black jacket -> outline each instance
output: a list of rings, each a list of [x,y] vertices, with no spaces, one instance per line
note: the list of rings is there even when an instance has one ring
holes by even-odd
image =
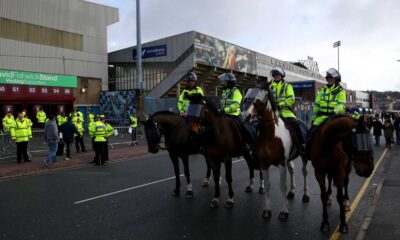
[[[59,131],[62,132],[63,136],[63,140],[67,143],[71,143],[73,141],[74,137],[74,133],[78,135],[80,135],[76,128],[74,124],[70,122],[65,122],[60,126]]]
[[[382,134],[383,125],[381,121],[378,119],[374,119],[373,122],[372,127],[373,125],[373,135],[376,136],[381,136]]]

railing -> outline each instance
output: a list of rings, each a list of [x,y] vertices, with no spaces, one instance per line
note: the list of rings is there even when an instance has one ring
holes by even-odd
[[[10,133],[4,133],[0,131],[0,161],[4,159],[10,158],[16,156],[16,144],[11,138]],[[30,139],[28,145],[28,149],[29,153],[45,152],[49,150],[46,142],[44,140],[44,130],[40,129],[32,129],[32,139]],[[109,147],[113,148],[118,145],[131,145],[136,143],[131,142],[131,135],[129,132],[129,126],[118,126],[113,129],[118,131],[118,135],[109,137],[108,141]],[[87,132],[84,135],[84,142],[87,150],[92,149],[92,145],[91,140]],[[140,142],[144,140],[143,130],[142,126],[137,126],[137,142]],[[70,148],[75,149],[74,144]]]

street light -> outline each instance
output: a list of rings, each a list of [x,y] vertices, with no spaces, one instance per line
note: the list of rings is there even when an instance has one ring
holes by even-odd
[[[339,46],[341,46],[341,41],[338,41],[333,43],[333,48],[336,48],[337,46],[338,52],[338,72],[339,70]]]

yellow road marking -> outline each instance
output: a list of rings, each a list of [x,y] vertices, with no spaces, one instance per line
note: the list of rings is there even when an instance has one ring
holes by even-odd
[[[370,182],[383,159],[387,152],[387,149],[385,149],[377,163],[371,175],[364,183],[361,189],[354,200],[353,201],[350,207],[350,213],[349,211],[346,215],[346,222],[349,220],[358,204],[365,192]],[[339,224],[330,238],[330,240],[335,240],[339,239],[340,235],[341,235],[338,229],[339,229]]]

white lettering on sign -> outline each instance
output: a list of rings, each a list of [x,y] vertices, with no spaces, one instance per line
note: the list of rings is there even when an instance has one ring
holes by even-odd
[[[60,93],[60,89],[56,88],[54,88],[53,91],[54,94],[59,94]]]
[[[19,87],[14,86],[13,88],[12,86],[12,92],[19,92]]]
[[[70,94],[70,92],[71,94],[70,89],[65,89],[64,92],[66,94]]]
[[[32,87],[29,87],[28,91],[30,92],[28,93],[35,93],[36,92],[36,88]]]
[[[48,92],[47,88],[41,88],[41,92],[43,93],[47,93]]]

